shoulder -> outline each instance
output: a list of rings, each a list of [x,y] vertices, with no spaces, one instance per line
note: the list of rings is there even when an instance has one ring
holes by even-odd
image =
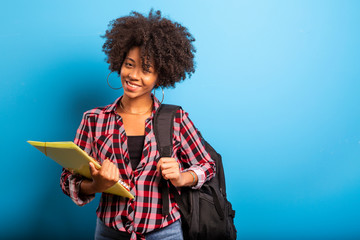
[[[192,124],[192,123],[189,117],[189,113],[181,107],[178,109],[177,110],[175,114],[175,116],[174,118],[175,124],[186,125],[190,123]]]
[[[104,117],[109,114],[115,111],[117,106],[117,103],[120,101],[121,97],[120,97],[116,99],[115,102],[112,103],[102,107],[98,107],[91,109],[87,111],[82,115],[85,117],[98,117],[102,115]]]
[[[175,123],[180,123],[184,115],[188,115],[187,114],[183,109],[182,107],[178,105],[168,104],[161,104],[156,110],[156,112],[154,116],[155,121],[159,119],[160,118],[174,118]]]
[[[99,107],[94,108],[86,111],[83,113],[83,118],[86,119],[96,119],[100,117],[101,118],[105,115],[109,113],[109,107],[113,105],[111,103],[110,105]]]
[[[176,112],[175,115],[175,121],[179,123],[183,120],[184,116],[186,116],[184,117],[188,116],[188,113],[181,107],[179,107]]]
[[[104,111],[105,107],[98,107],[85,111],[83,115],[86,116],[96,116],[104,113]]]

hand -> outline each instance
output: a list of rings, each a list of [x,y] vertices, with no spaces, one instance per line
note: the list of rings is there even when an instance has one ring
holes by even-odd
[[[100,169],[97,169],[93,163],[89,162],[90,172],[93,180],[91,186],[94,192],[103,192],[114,185],[115,184],[119,181],[119,170],[115,164],[110,161],[110,160],[106,159],[103,163]]]
[[[184,186],[183,185],[183,178],[181,172],[180,174],[180,170],[179,163],[173,158],[169,158],[165,157],[167,158],[160,158],[160,159],[157,164],[157,171],[161,173],[162,177],[166,180],[170,180],[172,184],[176,187]]]

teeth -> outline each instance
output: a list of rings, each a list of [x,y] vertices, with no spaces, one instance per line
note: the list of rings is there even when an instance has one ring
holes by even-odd
[[[132,87],[137,87],[137,86],[132,84],[129,82],[127,82],[128,85]]]

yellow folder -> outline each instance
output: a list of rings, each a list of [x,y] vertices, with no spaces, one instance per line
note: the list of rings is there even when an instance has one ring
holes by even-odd
[[[62,166],[67,169],[71,170],[84,176],[91,179],[91,176],[89,166],[89,162],[93,162],[97,169],[100,169],[101,165],[75,144],[72,142],[46,142],[30,141],[26,141],[30,144]],[[130,192],[127,184],[120,179],[119,182],[114,185],[105,191],[105,192],[133,199],[134,197]]]

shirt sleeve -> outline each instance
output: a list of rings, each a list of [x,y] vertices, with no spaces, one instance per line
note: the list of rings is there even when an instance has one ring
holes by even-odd
[[[86,178],[78,174],[73,173],[65,169],[63,169],[60,179],[60,185],[63,192],[70,197],[75,204],[82,206],[90,202],[95,198],[95,194],[91,195],[85,195],[80,193],[80,186],[81,182]],[[91,141],[92,137],[91,136],[90,125],[87,114],[85,113],[78,129],[75,137],[74,142],[77,145],[89,155],[91,155]]]
[[[179,136],[180,144],[180,153],[181,161],[185,164],[183,165],[190,166],[182,171],[184,172],[192,170],[196,174],[198,178],[198,182],[192,189],[199,189],[207,181],[214,177],[215,173],[216,166],[214,161],[206,150],[202,140],[201,136],[186,112],[181,109],[177,112],[179,117],[175,120],[178,121],[180,137]]]

